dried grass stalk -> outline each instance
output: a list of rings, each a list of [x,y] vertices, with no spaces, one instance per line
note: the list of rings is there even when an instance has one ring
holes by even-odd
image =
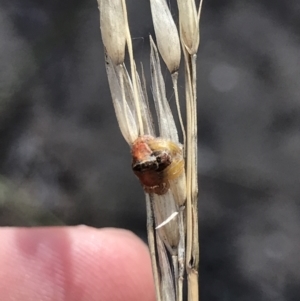
[[[150,35],[150,56],[151,76],[153,96],[158,122],[159,133],[156,135],[153,124],[146,91],[146,85],[143,72],[141,79],[138,73],[135,64],[127,15],[125,0],[98,0],[100,12],[100,26],[106,54],[106,69],[113,102],[117,118],[121,131],[131,150],[133,171],[140,181],[146,193],[147,223],[148,240],[157,297],[157,301],[183,301],[183,282],[186,270],[188,278],[188,301],[199,301],[198,284],[198,272],[199,256],[198,233],[197,196],[198,191],[197,180],[197,118],[196,95],[196,54],[199,43],[199,21],[202,2],[197,12],[194,0],[178,0],[180,38],[168,7],[165,0],[151,0],[151,8],[158,49]],[[172,78],[178,112],[185,145],[180,144],[176,125],[166,95],[164,79],[161,70],[159,52],[170,72]],[[181,53],[180,44],[184,55],[185,68],[185,81],[187,116],[186,133],[183,123],[180,110],[177,84]],[[130,74],[124,62],[125,46],[128,50],[130,65]]]
[[[198,188],[197,165],[197,106],[196,63],[197,55],[200,39],[200,31],[199,24],[203,0],[201,0],[197,13],[196,6],[194,0],[177,0],[179,12],[179,19],[180,37],[184,54],[185,66],[185,85],[187,113],[187,156],[186,155],[187,199],[186,205],[187,221],[186,252],[186,267],[188,278],[188,301],[194,301],[199,300],[198,274],[199,262],[198,204]]]

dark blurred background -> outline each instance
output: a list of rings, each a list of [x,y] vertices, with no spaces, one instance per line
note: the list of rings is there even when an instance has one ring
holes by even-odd
[[[199,179],[200,183],[199,204],[201,240],[201,287],[202,300],[243,301],[275,300],[289,301],[300,300],[300,209],[299,205],[300,187],[300,132],[300,2],[296,0],[282,1],[270,1],[204,0],[201,28],[201,43],[198,62],[199,130]],[[145,240],[145,207],[142,189],[131,171],[129,149],[119,131],[112,105],[105,72],[103,52],[99,28],[99,15],[96,1],[68,0],[64,1],[16,0],[1,0],[0,5],[0,184],[0,226],[70,225],[85,224],[97,227],[120,227],[130,229]],[[127,1],[136,60],[143,61],[147,71],[149,65],[149,49],[148,34],[153,33],[148,0],[132,1]],[[172,87],[168,84],[168,97],[173,106]],[[177,19],[175,4],[171,1],[172,11]],[[168,73],[164,66],[163,72],[169,84]],[[181,81],[180,92],[185,92]]]

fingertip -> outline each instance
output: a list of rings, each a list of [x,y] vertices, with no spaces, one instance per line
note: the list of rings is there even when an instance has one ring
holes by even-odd
[[[151,301],[155,300],[150,260],[147,248],[143,242],[131,232],[124,230],[110,228],[106,229],[97,229],[79,226],[81,227],[42,228],[22,229],[18,228],[2,229],[0,233],[0,240],[7,242],[0,247],[0,263],[2,268],[0,272],[0,290],[1,300],[38,300],[45,301],[55,300],[74,301],[78,300],[101,301],[147,300]],[[9,295],[9,299],[4,298]]]

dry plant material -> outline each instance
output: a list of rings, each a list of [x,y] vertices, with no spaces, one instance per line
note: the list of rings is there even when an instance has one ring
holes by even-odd
[[[125,0],[98,0],[100,15],[100,27],[106,55],[106,70],[113,102],[120,129],[131,150],[133,171],[140,181],[145,192],[147,215],[147,224],[148,240],[156,291],[157,301],[183,301],[183,283],[187,273],[188,301],[199,301],[198,278],[199,250],[198,233],[197,196],[198,191],[197,178],[197,117],[196,94],[196,55],[200,41],[199,30],[199,23],[202,1],[197,11],[194,0],[178,0],[179,20],[179,35],[166,0],[150,0],[151,10],[155,33],[158,48],[150,35],[150,51],[151,85],[158,123],[159,134],[155,133],[147,97],[143,70],[140,76],[136,68],[133,52]],[[183,139],[183,145],[179,141],[177,129],[166,95],[164,79],[161,72],[160,55],[169,70],[172,80]],[[187,124],[185,128],[182,120],[178,92],[178,73],[182,51],[184,59],[185,89],[187,116]],[[129,55],[130,69],[129,73],[124,62],[126,46]]]

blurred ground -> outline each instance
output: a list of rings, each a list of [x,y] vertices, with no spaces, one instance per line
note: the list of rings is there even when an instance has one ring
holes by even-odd
[[[201,272],[202,300],[243,301],[263,300],[292,301],[300,299],[300,239],[299,175],[300,165],[300,5],[299,1],[228,1],[205,1],[203,11],[201,45],[199,55],[199,151],[201,258]],[[113,109],[106,79],[99,27],[99,18],[96,1],[76,1],[1,0],[0,5],[0,159],[0,225],[23,225],[86,224],[97,227],[111,226],[127,228],[145,238],[145,207],[142,189],[131,171],[129,150],[119,131]],[[143,61],[147,70],[149,63],[148,54],[148,35],[153,32],[148,1],[132,1],[128,2],[129,16],[137,61]],[[168,91],[169,102],[174,103],[171,86]]]

